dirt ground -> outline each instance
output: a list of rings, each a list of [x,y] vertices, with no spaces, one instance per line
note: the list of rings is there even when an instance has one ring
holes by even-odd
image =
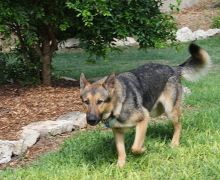
[[[214,0],[200,0],[199,4],[195,5],[190,8],[184,9],[179,12],[180,13],[175,13],[174,16],[178,25],[178,28],[184,27],[184,26],[188,27],[192,30],[194,31],[200,29],[207,30],[210,28],[212,28],[212,21],[213,17],[217,15],[219,11],[219,8],[215,8],[213,7],[216,3],[218,1]]]
[[[40,86],[34,87],[22,87],[9,85],[0,87],[0,140],[14,140],[18,139],[19,133],[22,127],[32,122],[43,120],[52,120],[63,114],[73,111],[83,111],[83,107],[79,95],[79,86],[78,82],[73,83],[71,82],[60,82],[62,83],[57,83],[52,87],[44,87]],[[186,26],[193,30],[202,29],[206,30],[211,28],[212,17],[216,15],[218,10],[212,7],[216,1],[212,0],[202,0],[199,4],[187,9],[185,9],[178,13],[174,14],[179,28],[185,26]],[[14,157],[14,160],[7,164],[0,165],[0,169],[10,166],[13,167],[26,164],[37,158],[42,153],[50,151],[55,151],[65,139],[69,137],[72,133],[64,134],[53,137],[49,137],[41,139],[21,157]]]

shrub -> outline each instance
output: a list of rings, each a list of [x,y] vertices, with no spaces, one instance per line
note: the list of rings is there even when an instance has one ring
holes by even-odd
[[[0,56],[0,84],[12,83],[16,83],[22,85],[27,85],[40,83],[40,73],[39,69],[40,63],[32,62],[28,62],[24,60],[22,56],[17,55],[17,53],[13,54],[5,54],[1,53]]]

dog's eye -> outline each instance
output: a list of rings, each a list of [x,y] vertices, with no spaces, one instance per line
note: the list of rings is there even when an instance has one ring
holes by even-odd
[[[89,103],[89,100],[84,100],[83,102],[88,105],[89,105],[90,101]]]
[[[99,105],[103,103],[105,101],[101,100],[98,100],[96,104]]]

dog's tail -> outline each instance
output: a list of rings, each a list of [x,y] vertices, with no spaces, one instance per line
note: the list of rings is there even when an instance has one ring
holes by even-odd
[[[179,67],[181,71],[181,76],[187,80],[194,82],[201,78],[202,76],[207,74],[209,69],[210,69],[212,63],[209,55],[206,51],[197,45],[195,44],[190,44],[189,49],[189,51],[191,55],[185,62],[180,65],[179,66]]]

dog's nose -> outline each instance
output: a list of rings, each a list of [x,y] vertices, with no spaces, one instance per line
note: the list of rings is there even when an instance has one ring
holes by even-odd
[[[87,116],[87,123],[90,125],[94,126],[98,124],[100,120],[101,119],[96,116],[97,115],[91,114],[87,114],[86,118]]]

